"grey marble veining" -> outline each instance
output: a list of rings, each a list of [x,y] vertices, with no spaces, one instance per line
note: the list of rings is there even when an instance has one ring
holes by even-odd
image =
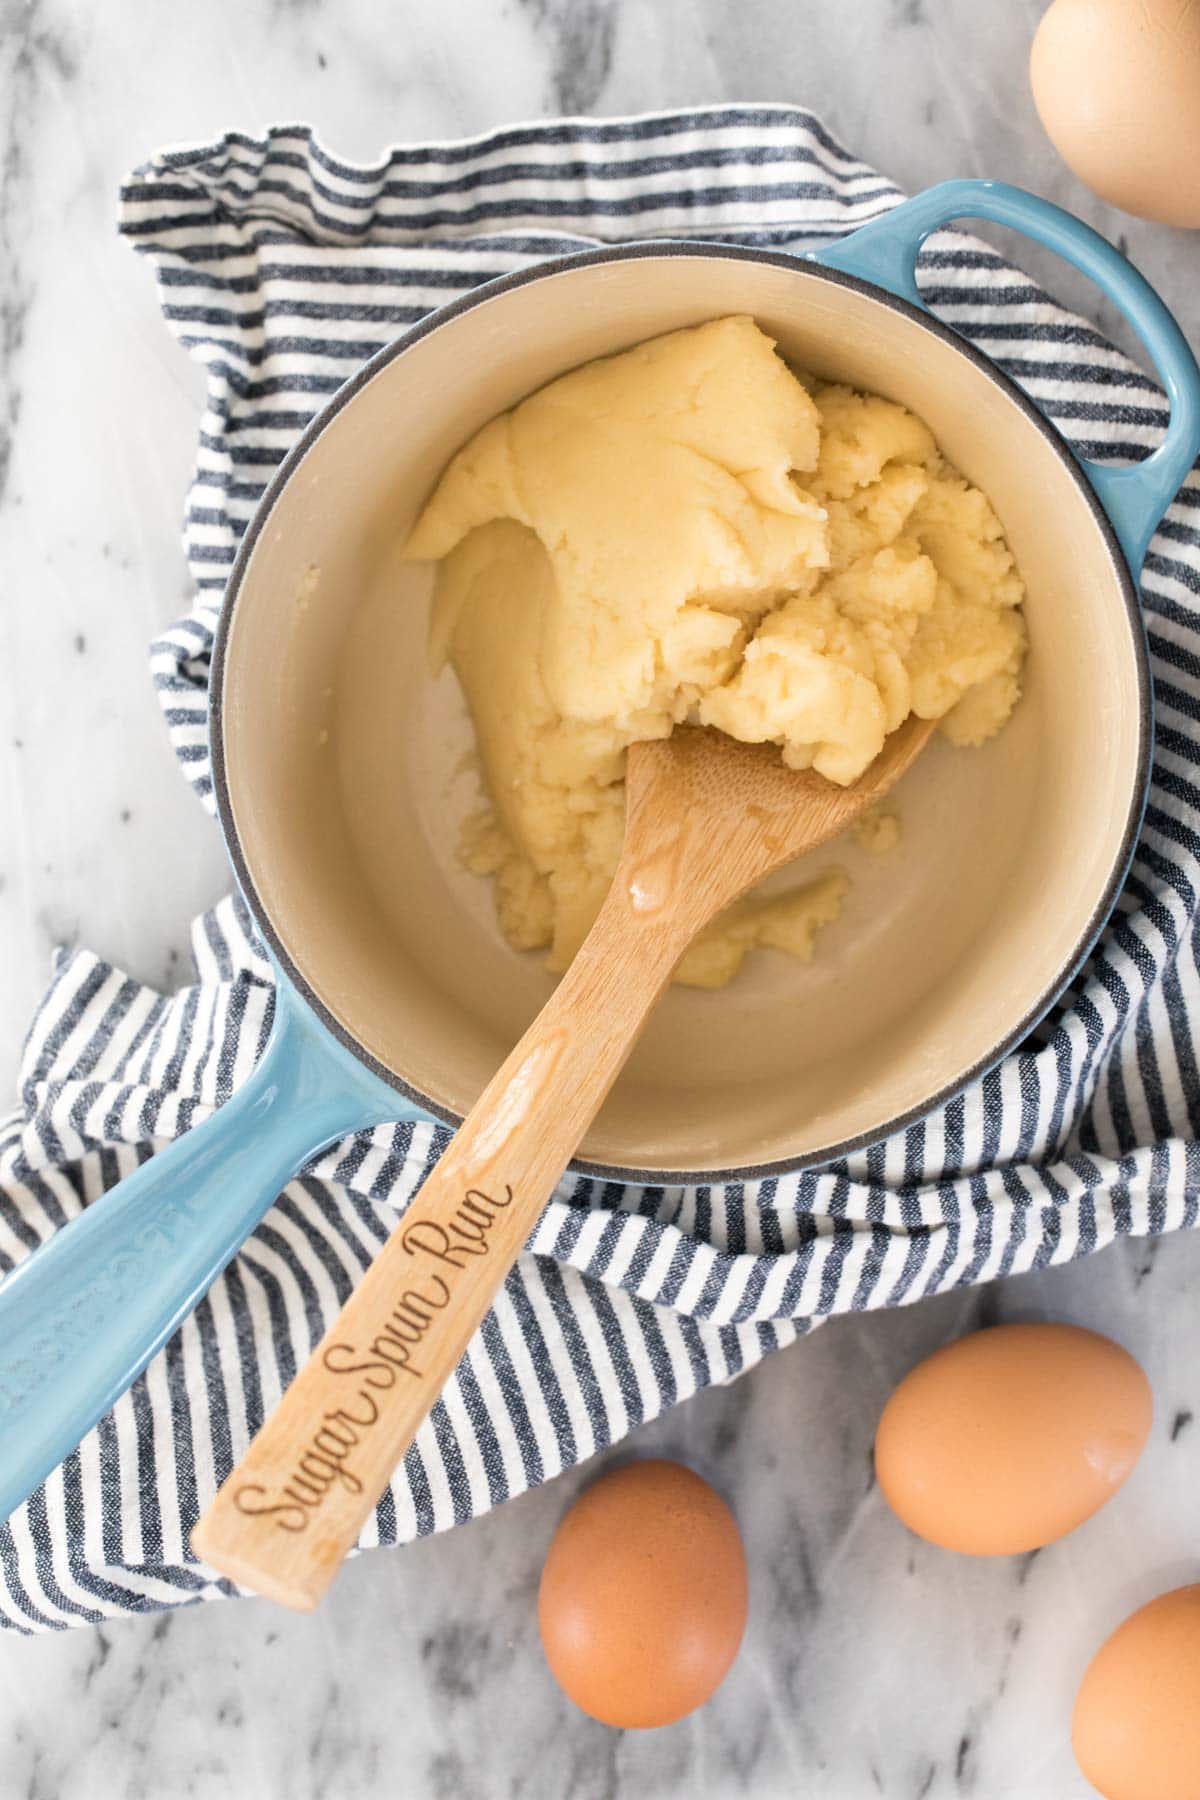
[[[360,1559],[310,1620],[247,1601],[36,1641],[0,1640],[0,1800],[306,1799],[695,1798],[1086,1800],[1065,1741],[1071,1696],[1092,1647],[1141,1598],[1200,1572],[1194,1498],[1200,1485],[1200,1239],[1118,1247],[1087,1263],[892,1314],[836,1321],[731,1389],[710,1392],[639,1434],[628,1453],[676,1453],[712,1477],[737,1509],[750,1553],[754,1602],[744,1654],[714,1703],[692,1719],[659,1734],[612,1734],[573,1711],[545,1675],[533,1622],[537,1575],[554,1522],[590,1468],[443,1540]],[[0,1090],[11,1092],[20,1036],[57,943],[79,939],[146,979],[170,986],[186,954],[188,920],[229,881],[215,834],[175,772],[145,669],[146,642],[186,601],[178,525],[198,414],[201,379],[162,327],[151,280],[111,229],[117,181],[150,147],[286,118],[311,119],[338,152],[367,158],[392,139],[458,135],[522,117],[764,98],[810,104],[849,145],[912,189],[952,174],[996,174],[1061,200],[1123,242],[1198,336],[1197,238],[1115,215],[1075,183],[1040,135],[1024,75],[1039,0],[984,6],[964,0],[440,0],[218,0],[168,13],[122,0],[11,0],[0,15],[0,537]],[[1155,1383],[1158,1411],[1151,1447],[1120,1499],[1076,1536],[1032,1559],[982,1563],[941,1555],[904,1534],[870,1482],[873,1423],[891,1385],[919,1355],[982,1318],[1060,1316],[1108,1329],[1139,1355]],[[1023,261],[1114,330],[1087,286],[1025,249]]]

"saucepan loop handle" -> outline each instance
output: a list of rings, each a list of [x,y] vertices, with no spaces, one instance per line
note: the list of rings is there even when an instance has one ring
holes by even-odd
[[[1099,233],[1065,210],[1019,188],[991,180],[965,179],[944,182],[902,203],[836,245],[814,253],[812,261],[873,283],[927,311],[914,271],[921,246],[931,233],[961,218],[982,218],[1017,230],[1048,247],[1093,280],[1124,315],[1141,340],[1166,389],[1171,413],[1162,443],[1146,459],[1129,467],[1113,467],[1079,456],[1079,461],[1108,514],[1134,576],[1139,574],[1147,546],[1200,451],[1200,368],[1175,319],[1146,279]]]

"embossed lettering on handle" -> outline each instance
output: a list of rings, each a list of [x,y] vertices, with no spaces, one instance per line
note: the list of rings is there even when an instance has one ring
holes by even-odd
[[[347,1384],[340,1406],[326,1408],[298,1448],[295,1461],[281,1487],[270,1491],[257,1479],[235,1484],[230,1491],[233,1503],[243,1516],[272,1518],[277,1530],[302,1533],[332,1488],[356,1495],[364,1493],[355,1453],[383,1418],[386,1405],[377,1397],[407,1382],[424,1383],[432,1373],[425,1352],[438,1316],[454,1302],[461,1274],[477,1259],[492,1254],[492,1234],[498,1214],[513,1203],[513,1189],[506,1186],[503,1196],[469,1188],[447,1224],[421,1217],[399,1228],[401,1250],[420,1265],[409,1284],[393,1294],[394,1303],[369,1340],[355,1341],[345,1329],[318,1352],[324,1373]]]
[[[105,1334],[160,1268],[163,1259],[187,1236],[204,1210],[204,1197],[197,1191],[155,1198],[153,1215],[145,1225],[134,1229],[108,1261],[39,1300],[37,1325],[29,1336],[16,1334],[0,1348],[0,1430],[6,1417],[28,1406],[41,1389],[52,1386],[62,1368],[87,1355],[89,1347]]]

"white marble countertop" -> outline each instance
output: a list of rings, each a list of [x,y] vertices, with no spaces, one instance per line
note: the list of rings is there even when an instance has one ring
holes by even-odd
[[[359,1560],[310,1620],[248,1601],[48,1639],[0,1641],[0,1795],[71,1800],[174,1795],[342,1799],[603,1796],[975,1796],[977,1800],[1081,1800],[1088,1792],[1065,1747],[1070,1698],[1092,1647],[1141,1598],[1200,1572],[1195,1520],[1200,1444],[1200,1239],[1120,1246],[1085,1264],[935,1301],[904,1313],[838,1320],[729,1390],[711,1391],[639,1435],[636,1448],[678,1454],[712,1475],[739,1512],[753,1571],[752,1623],[740,1662],[714,1704],[660,1734],[614,1734],[577,1715],[550,1684],[537,1648],[533,1601],[544,1546],[581,1473],[447,1538]],[[807,103],[850,145],[911,189],[952,174],[999,175],[1061,200],[1126,244],[1196,338],[1200,335],[1197,239],[1112,214],[1071,179],[1041,135],[1026,88],[1025,59],[1040,0],[980,8],[971,0],[505,0],[223,0],[155,15],[132,0],[44,0],[11,10],[2,50],[6,149],[0,164],[0,527],[8,594],[0,619],[0,1089],[11,1093],[20,1039],[57,942],[80,940],[154,984],[171,986],[192,915],[228,886],[218,837],[176,774],[145,669],[147,640],[186,603],[178,525],[198,414],[200,377],[162,327],[149,273],[114,236],[118,179],[152,147],[281,119],[314,121],[331,148],[364,159],[391,140],[472,132],[516,118],[762,98]],[[1146,1364],[1159,1400],[1152,1446],[1120,1500],[1074,1537],[1031,1560],[978,1563],[944,1556],[907,1538],[869,1483],[869,1450],[878,1407],[914,1358],[983,1317],[1063,1316],[1112,1331]],[[1076,280],[1050,279],[1111,329],[1113,321]]]

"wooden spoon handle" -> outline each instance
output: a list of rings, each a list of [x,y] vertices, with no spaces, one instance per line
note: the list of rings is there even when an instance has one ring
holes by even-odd
[[[203,1560],[234,1580],[292,1608],[311,1610],[324,1592],[461,1357],[632,1048],[693,930],[662,916],[643,918],[631,902],[628,884],[618,878],[583,948],[546,1006],[488,1086],[363,1279],[194,1529],[191,1545]]]

